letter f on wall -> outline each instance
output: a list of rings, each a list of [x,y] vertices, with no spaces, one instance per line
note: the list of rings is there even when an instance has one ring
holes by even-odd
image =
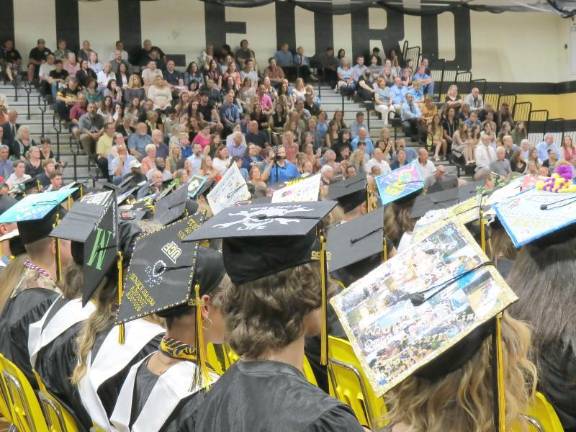
[[[95,268],[101,272],[102,268],[110,240],[112,236],[112,232],[110,231],[97,228],[95,241],[93,245],[87,265]],[[96,263],[94,266],[94,261]]]

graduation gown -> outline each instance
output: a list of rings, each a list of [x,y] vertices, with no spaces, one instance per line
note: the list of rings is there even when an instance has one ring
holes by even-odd
[[[42,378],[47,389],[70,409],[78,419],[79,423],[87,427],[91,426],[91,421],[81,402],[77,389],[71,382],[70,378],[78,361],[76,340],[84,322],[97,309],[91,301],[83,308],[81,299],[68,300],[60,295],[40,320],[30,326],[28,342],[28,348],[31,364]]]
[[[216,431],[237,432],[333,432],[337,431],[348,432],[363,432],[362,428],[349,408],[322,391],[308,383],[300,371],[284,363],[269,361],[239,361],[230,368],[216,383],[207,394],[204,401],[198,410],[196,418],[196,432],[212,432]]]
[[[161,375],[156,375],[147,369],[149,356],[132,367],[123,385],[110,421],[117,432],[146,432],[150,431],[177,432],[194,431],[194,423],[196,412],[204,398],[205,392],[201,388],[192,386],[197,367],[195,363],[187,361],[177,362]],[[219,377],[213,375],[214,382]]]
[[[141,319],[125,323],[125,344],[119,344],[119,326],[113,326],[107,331],[97,335],[96,342],[87,359],[87,372],[78,385],[78,389],[82,403],[94,424],[105,430],[110,430],[109,418],[112,413],[122,386],[131,367],[151,353],[157,350],[164,330],[162,326]]]
[[[59,296],[58,292],[45,288],[29,288],[19,292],[19,293],[9,299],[4,308],[0,317],[0,352],[9,360],[16,364],[26,376],[34,388],[37,388],[37,384],[33,374],[30,362],[27,344],[29,333],[29,328],[31,324],[41,319],[45,313],[52,304]]]

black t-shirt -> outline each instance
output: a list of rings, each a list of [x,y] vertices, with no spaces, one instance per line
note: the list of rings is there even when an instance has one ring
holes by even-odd
[[[13,49],[9,51],[4,50],[4,59],[9,63],[18,62],[16,61],[21,60],[21,56],[19,52],[15,49]]]
[[[205,105],[199,104],[198,107],[198,112],[201,113],[205,121],[210,121],[213,107],[213,106],[209,101],[209,103]]]
[[[30,58],[37,61],[45,61],[47,56],[51,53],[50,49],[46,48],[40,49],[37,46],[30,51],[29,58]]]
[[[247,144],[248,144],[252,143],[257,145],[262,148],[264,148],[266,143],[267,141],[268,143],[268,137],[266,133],[262,131],[257,131],[259,132],[255,134],[248,132],[245,136]]]
[[[63,69],[60,71],[59,71],[55,69],[49,72],[49,77],[53,79],[57,79],[64,80],[68,77],[68,73],[67,71]]]
[[[167,70],[165,71],[164,72],[164,77],[167,82],[172,85],[177,85],[179,84],[179,80],[182,76],[181,73],[175,70],[171,72]]]

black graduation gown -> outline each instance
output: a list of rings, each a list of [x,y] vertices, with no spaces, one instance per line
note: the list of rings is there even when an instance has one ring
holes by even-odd
[[[216,431],[237,432],[325,432],[330,431],[359,432],[363,430],[349,408],[329,396],[320,389],[309,384],[301,373],[293,367],[284,363],[269,361],[256,361],[252,362],[240,361],[234,365],[221,377],[207,394],[197,413],[196,432],[212,432]]]
[[[32,372],[27,345],[29,332],[29,325],[41,319],[53,302],[58,298],[59,294],[55,291],[43,288],[30,288],[22,291],[8,300],[0,316],[0,352],[9,360],[16,364],[24,373],[34,388],[38,388],[36,381]]]

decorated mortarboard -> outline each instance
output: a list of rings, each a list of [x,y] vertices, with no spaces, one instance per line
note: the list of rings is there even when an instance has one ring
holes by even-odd
[[[70,196],[76,189],[69,189],[67,190],[41,193],[28,195],[11,207],[0,216],[0,223],[17,223],[21,238],[24,244],[28,244],[46,237],[50,234],[54,225],[57,221],[57,216],[62,212],[60,204]]]
[[[378,176],[375,179],[382,205],[385,206],[401,199],[410,197],[420,192],[424,186],[424,180],[421,171],[413,164],[409,164],[391,172],[391,173]]]
[[[419,195],[415,201],[411,211],[411,217],[415,219],[424,216],[428,211],[445,209],[466,201],[471,198],[477,195],[478,183],[472,182],[459,187],[445,190],[437,192]]]
[[[332,184],[329,186],[328,199],[333,200],[337,200],[346,213],[354,209],[367,200],[367,181],[366,174],[360,173],[355,176]]]
[[[321,308],[322,312],[321,329],[321,364],[327,365],[327,254],[324,234],[317,229],[323,219],[337,204],[333,201],[313,202],[265,204],[254,204],[224,209],[205,223],[196,231],[187,237],[187,241],[194,241],[216,239],[223,239],[222,246],[224,265],[229,276],[233,283],[240,285],[266,277],[316,260],[320,261],[320,270],[323,275],[321,287],[322,297]]]
[[[497,217],[510,237],[514,245],[518,248],[542,238],[550,236],[576,223],[576,193],[558,193],[539,190],[535,188],[514,196],[506,201],[494,205]]]
[[[224,274],[221,253],[200,246],[199,242],[184,242],[185,237],[198,228],[202,222],[202,216],[190,216],[154,232],[142,235],[136,243],[125,279],[123,297],[118,311],[117,322],[122,323],[187,304],[194,298],[194,289],[195,281],[200,285],[200,294],[206,294],[218,285]]]
[[[208,177],[206,176],[194,175],[188,182],[188,198],[194,199],[203,193],[207,187],[209,187]]]
[[[137,193],[141,188],[147,186],[147,182],[143,180],[143,182],[136,184],[133,186],[127,188],[126,190],[122,191],[123,190],[121,187],[116,200],[117,200],[117,204],[120,205]]]
[[[317,174],[312,176],[299,178],[286,184],[286,186],[274,192],[272,197],[271,202],[275,203],[282,202],[296,202],[317,201],[319,196],[321,180],[321,174]]]
[[[422,240],[410,246],[351,285],[331,300],[355,352],[376,394],[381,396],[413,374],[434,381],[464,366],[491,335],[495,335],[496,345],[501,348],[501,338],[498,333],[501,312],[518,299],[464,227],[455,220],[433,225]],[[495,349],[494,358],[499,382],[495,387],[495,400],[501,400],[498,395],[504,395],[503,380],[504,364],[500,349]]]
[[[248,189],[247,184],[238,167],[237,164],[233,163],[213,189],[207,194],[207,199],[212,211],[215,215],[221,211],[242,201],[250,199],[251,195]]]
[[[119,248],[119,240],[117,208],[114,191],[105,191],[86,195],[79,201],[75,203],[59,225],[51,232],[50,236],[72,241],[71,248],[73,258],[76,263],[83,266],[84,280],[84,285],[82,289],[82,297],[84,305],[90,300],[101,281],[105,277],[116,262]]]
[[[170,224],[182,216],[186,209],[186,204],[188,197],[188,190],[186,185],[183,185],[173,192],[165,196],[156,203],[156,207],[154,219],[157,222],[164,225]]]
[[[157,196],[156,198],[158,201],[162,199],[172,192],[178,185],[177,182],[172,179],[168,179],[170,180],[165,180],[163,183],[162,190]]]
[[[361,262],[376,256],[376,262],[380,263],[387,258],[387,250],[388,246],[384,232],[384,210],[382,207],[376,210],[351,221],[330,227],[328,231],[327,243],[327,247],[330,254],[329,269],[331,273]]]

